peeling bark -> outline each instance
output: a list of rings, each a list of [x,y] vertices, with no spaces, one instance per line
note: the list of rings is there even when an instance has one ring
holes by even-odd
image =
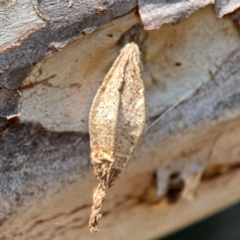
[[[31,69],[32,65],[58,51],[69,43],[94,31],[102,25],[112,19],[123,15],[131,11],[136,5],[135,1],[119,1],[102,3],[102,1],[97,2],[95,1],[81,2],[75,1],[70,7],[69,2],[49,1],[42,1],[38,4],[35,0],[34,3],[35,9],[39,9],[46,22],[44,26],[31,32],[27,35],[21,38],[21,41],[16,45],[10,46],[3,48],[0,54],[0,79],[1,87],[6,89],[17,90]],[[16,6],[21,3],[16,2]],[[2,101],[7,101],[6,99],[2,99]]]
[[[237,0],[216,0],[215,2],[215,6],[216,16],[219,18],[223,17],[225,15],[233,12],[239,8],[240,8],[240,2]]]
[[[177,1],[173,0],[169,1],[165,0],[138,0],[139,4],[139,11],[145,30],[151,30],[158,29],[165,24],[175,24],[183,19],[188,17],[192,13],[198,9],[203,7],[214,2],[214,0],[209,0],[207,1],[203,0],[197,1],[193,0],[189,1]]]

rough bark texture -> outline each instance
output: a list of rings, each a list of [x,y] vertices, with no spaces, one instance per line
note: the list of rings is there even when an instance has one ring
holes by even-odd
[[[139,11],[145,30],[150,30],[159,29],[162,25],[167,24],[174,24],[187,17],[196,10],[214,2],[214,0],[201,0],[197,1],[193,0],[188,1],[162,0],[139,0]]]
[[[215,9],[217,17],[221,18],[221,17],[225,15],[233,12],[239,8],[240,6],[240,2],[237,0],[216,0],[215,5]]]
[[[106,1],[17,1],[0,1],[0,24],[2,30],[0,34],[0,175],[1,202],[0,215],[0,239],[42,239],[95,239],[96,235],[90,235],[87,228],[92,198],[92,190],[96,183],[94,179],[89,157],[88,116],[92,100],[97,90],[124,43],[137,40],[141,51],[143,66],[143,79],[146,91],[146,100],[148,108],[149,125],[187,93],[192,92],[180,104],[149,128],[146,135],[134,155],[126,171],[109,193],[104,210],[98,239],[147,239],[167,233],[212,213],[240,199],[240,195],[236,189],[239,185],[238,170],[239,166],[240,138],[239,118],[240,114],[240,47],[239,26],[234,23],[240,19],[238,11],[221,19],[216,18],[235,11],[239,6],[238,1],[228,1],[225,6],[222,1],[215,1],[215,11],[213,5],[205,6],[214,1],[122,1],[118,0]],[[175,26],[161,26],[178,22]],[[155,31],[145,31],[144,29],[159,29]]]
[[[85,35],[90,33],[99,28],[101,24],[105,23],[112,19],[123,15],[131,11],[136,6],[135,1],[116,1],[112,2],[92,1],[74,1],[70,6],[70,2],[66,1],[31,1],[24,0],[26,1],[16,1],[14,4],[13,1],[3,2],[2,5],[5,6],[5,11],[11,11],[12,15],[14,11],[19,14],[20,10],[24,12],[26,6],[33,4],[34,8],[33,8],[43,21],[42,26],[34,30],[29,29],[27,34],[20,39],[17,44],[8,45],[0,43],[0,47],[2,50],[0,56],[0,80],[1,88],[5,88],[9,90],[17,90],[21,85],[23,81],[32,68],[33,65],[42,59],[53,54],[54,52],[58,51],[69,43]],[[7,95],[0,91],[2,101],[6,101]],[[4,25],[8,26],[8,18],[7,16],[1,21],[5,20]],[[12,106],[9,106],[9,110],[13,116]],[[0,108],[0,113],[4,112],[5,109]],[[17,114],[16,109],[13,114]],[[1,117],[6,117],[2,114],[1,113]],[[30,18],[27,14],[25,17]],[[16,97],[15,102],[18,102]]]

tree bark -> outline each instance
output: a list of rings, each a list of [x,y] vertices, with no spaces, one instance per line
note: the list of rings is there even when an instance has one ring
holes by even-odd
[[[145,85],[148,114],[148,129],[129,164],[126,171],[109,192],[104,207],[104,215],[100,225],[99,239],[147,239],[166,234],[209,215],[239,200],[239,173],[240,129],[239,125],[240,111],[240,71],[239,2],[233,0],[224,5],[222,1],[196,1],[179,2],[139,0],[85,1],[61,1],[9,0],[0,2],[0,20],[1,24],[0,45],[0,180],[1,201],[0,214],[0,239],[93,239],[97,237],[89,233],[88,226],[93,189],[97,182],[94,178],[89,155],[88,117],[90,107],[97,90],[115,59],[126,42],[136,41],[140,48],[143,67],[143,80]]]

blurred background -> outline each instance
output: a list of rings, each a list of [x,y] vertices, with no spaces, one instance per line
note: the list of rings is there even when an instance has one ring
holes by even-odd
[[[164,238],[161,238],[161,240],[183,240],[187,239],[202,240],[240,240],[240,203],[238,203],[208,218],[186,228],[170,235]]]

